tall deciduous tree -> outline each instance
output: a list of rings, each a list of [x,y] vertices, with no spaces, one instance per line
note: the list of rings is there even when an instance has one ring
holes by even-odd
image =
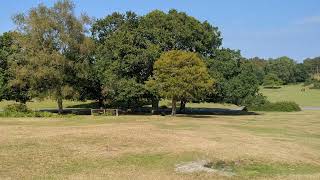
[[[213,81],[208,73],[206,65],[202,59],[195,53],[182,51],[173,50],[165,53],[155,62],[154,67],[154,74],[147,83],[147,86],[151,89],[156,91],[163,97],[168,99],[172,99],[172,115],[176,115],[176,102],[180,100],[186,100],[201,99],[206,93],[213,89]]]
[[[53,7],[47,7],[43,5],[31,9],[25,14],[19,14],[14,17],[14,21],[16,24],[20,33],[16,38],[18,46],[22,49],[19,53],[12,57],[11,70],[15,78],[11,82],[11,86],[29,86],[31,93],[35,96],[51,96],[57,100],[58,107],[60,114],[63,109],[62,102],[64,98],[71,98],[80,93],[76,91],[81,79],[85,79],[87,75],[85,71],[88,64],[87,59],[93,44],[90,39],[85,36],[86,31],[83,25],[89,21],[88,17],[84,16],[80,18],[76,17],[74,13],[74,4],[68,0],[62,0],[56,2]]]
[[[241,56],[240,51],[236,51],[229,49],[219,49],[213,58],[208,58],[206,61],[209,68],[209,72],[212,77],[217,81],[215,85],[215,93],[209,96],[208,97],[207,101],[212,102],[221,102],[230,103],[238,105],[242,105],[247,98],[255,97],[258,93],[259,89],[259,83],[255,73],[254,67],[251,63],[246,60]]]
[[[213,55],[215,50],[221,45],[221,38],[220,33],[217,28],[211,25],[207,22],[201,22],[185,13],[171,10],[167,13],[157,10],[151,12],[144,16],[139,16],[132,12],[128,12],[124,14],[114,13],[102,19],[97,20],[92,27],[92,34],[94,38],[99,46],[96,54],[99,78],[102,80],[103,88],[110,94],[105,94],[105,98],[114,100],[121,99],[118,95],[123,94],[124,89],[114,88],[117,86],[110,86],[110,84],[117,84],[121,79],[121,82],[130,81],[129,85],[135,82],[137,86],[141,87],[151,74],[152,76],[153,65],[156,59],[160,57],[161,53],[172,50],[181,50],[197,52],[204,56],[209,56]],[[139,99],[152,99],[154,107],[156,107],[159,99],[158,95],[146,90],[142,90],[137,93],[137,91],[126,91],[132,93],[127,97],[132,97],[132,101]],[[109,74],[114,74],[117,78],[108,78]],[[140,102],[135,103],[140,105]]]

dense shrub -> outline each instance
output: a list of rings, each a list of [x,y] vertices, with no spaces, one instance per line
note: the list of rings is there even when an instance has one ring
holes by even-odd
[[[58,116],[55,114],[47,112],[43,112],[33,111],[29,109],[28,108],[25,104],[11,104],[4,107],[4,111],[0,113],[0,117],[49,117]]]
[[[9,112],[7,113],[12,112],[10,113],[14,112],[18,112],[27,113],[32,111],[29,109],[28,108],[26,105],[27,104],[18,103],[20,104],[12,104],[8,105],[5,107],[4,108],[4,112]]]
[[[266,97],[261,94],[260,94],[253,96],[249,96],[243,100],[244,101],[240,104],[247,107],[254,107],[262,105],[268,103],[267,99],[266,98]]]
[[[5,111],[0,113],[0,117],[55,117],[59,116],[59,115],[47,112],[40,112],[36,111],[26,112],[11,112]]]
[[[264,104],[253,106],[249,106],[248,109],[252,111],[271,111],[284,112],[288,112],[301,111],[301,109],[297,103],[288,101],[284,101],[282,102],[276,102],[274,103],[268,102]]]

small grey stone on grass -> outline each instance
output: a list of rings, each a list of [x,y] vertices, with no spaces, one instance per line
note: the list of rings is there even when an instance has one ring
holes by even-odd
[[[205,160],[201,160],[199,161],[195,161],[178,164],[176,166],[175,171],[179,173],[191,173],[200,172],[215,173],[219,175],[226,176],[233,176],[236,174],[234,173],[229,171],[219,170],[207,167],[206,166],[209,162]]]

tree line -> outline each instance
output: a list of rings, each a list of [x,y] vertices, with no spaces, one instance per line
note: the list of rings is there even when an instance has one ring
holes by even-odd
[[[271,76],[283,84],[306,81],[314,71],[314,65],[307,66],[308,62],[314,62],[308,59],[302,64],[298,64],[290,58],[284,57],[267,61],[259,58],[247,59],[241,56],[240,51],[222,47],[222,38],[220,30],[206,21],[202,22],[184,13],[173,9],[167,12],[156,10],[142,16],[130,11],[123,13],[115,12],[100,19],[92,19],[86,15],[76,16],[74,12],[75,4],[68,0],[62,0],[56,2],[51,8],[41,4],[25,13],[15,15],[13,19],[17,29],[1,34],[0,39],[0,99],[14,100],[18,102],[25,103],[33,98],[44,98],[49,97],[56,100],[59,112],[63,111],[63,99],[84,100],[96,100],[100,106],[124,108],[135,108],[150,105],[156,110],[161,99],[170,97],[174,106],[178,100],[183,108],[187,102],[222,102],[243,105],[250,103],[255,97],[262,97],[259,93],[259,86],[265,82],[267,78]]]

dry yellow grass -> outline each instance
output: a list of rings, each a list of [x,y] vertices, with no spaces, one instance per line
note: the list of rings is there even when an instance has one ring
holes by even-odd
[[[0,179],[252,179],[320,179],[320,112],[314,111],[305,111],[294,113],[269,113],[251,116],[182,116],[178,117],[142,116],[99,117],[85,116],[79,116],[68,118],[0,118]],[[237,162],[235,169],[237,175],[233,177],[225,177],[207,173],[181,174],[174,172],[174,167],[178,163],[203,159],[214,161],[221,160],[228,162]]]

